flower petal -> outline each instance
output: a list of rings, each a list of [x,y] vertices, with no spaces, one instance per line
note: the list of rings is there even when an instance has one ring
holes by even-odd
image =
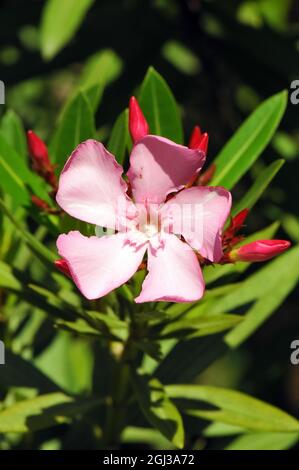
[[[70,156],[61,174],[59,182],[59,187],[56,198],[58,203],[67,213],[76,218],[90,223],[112,228],[125,219],[127,213],[131,214],[135,210],[133,204],[128,198],[126,194],[127,186],[121,176],[123,169],[116,161],[113,155],[109,153],[101,143],[94,140],[87,140],[79,145]]]
[[[148,268],[149,272],[144,280],[141,293],[135,300],[137,303],[153,301],[188,302],[195,301],[202,297],[204,290],[204,282],[200,266],[197,257],[190,247],[185,243],[181,241],[174,235],[164,234],[163,246],[157,249],[150,245],[148,249]]]
[[[221,231],[230,212],[231,206],[231,193],[222,187],[198,187],[183,190],[167,202],[161,210],[164,225],[169,225],[171,232],[182,235],[188,243],[204,257],[215,262],[219,261],[222,256],[222,252]]]
[[[59,236],[57,242],[58,251],[61,257],[66,260],[69,269],[72,277],[78,288],[85,297],[89,299],[96,299],[103,296],[124,283],[136,272],[144,256],[147,246],[145,243],[137,245],[135,240],[130,238],[130,233],[119,233],[115,235],[99,237],[85,237],[77,231],[73,231]]]
[[[133,148],[130,159],[130,167],[127,175],[130,181],[134,198],[138,202],[143,202],[147,201],[156,203],[160,203],[165,201],[167,195],[184,187],[191,179],[195,174],[199,172],[203,165],[205,160],[205,154],[201,151],[188,148],[161,137],[149,135],[139,141]]]

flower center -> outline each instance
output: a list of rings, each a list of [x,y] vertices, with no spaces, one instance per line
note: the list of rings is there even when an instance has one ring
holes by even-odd
[[[151,238],[157,234],[159,232],[157,224],[147,223],[140,227],[140,231],[144,233],[145,234],[147,238]]]

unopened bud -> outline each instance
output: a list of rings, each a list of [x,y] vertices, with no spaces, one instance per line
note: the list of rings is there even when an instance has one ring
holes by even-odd
[[[57,189],[57,180],[54,172],[54,168],[50,161],[49,157],[48,150],[44,142],[31,130],[27,132],[27,139],[29,152],[33,165],[33,169],[51,185],[53,189]]]
[[[230,261],[260,262],[268,260],[279,254],[283,252],[289,248],[291,244],[289,241],[283,240],[259,240],[240,247],[231,251],[229,254]]]
[[[149,133],[149,126],[137,101],[134,96],[130,98],[129,107],[129,129],[133,142],[135,143],[137,142]]]
[[[209,138],[208,133],[201,133],[201,130],[199,126],[195,126],[191,135],[188,147],[191,149],[204,151],[202,152],[207,153],[208,147]]]

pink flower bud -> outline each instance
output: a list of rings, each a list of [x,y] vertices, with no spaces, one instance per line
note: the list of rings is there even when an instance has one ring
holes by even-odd
[[[229,258],[233,261],[259,262],[268,260],[279,254],[283,252],[289,248],[291,244],[289,241],[283,240],[259,240],[240,247],[234,250],[229,253]]]
[[[57,182],[56,177],[54,173],[54,168],[51,163],[49,157],[48,150],[44,142],[30,129],[27,133],[27,139],[28,147],[30,155],[33,165],[33,169],[51,185],[53,189],[57,189]]]
[[[195,149],[203,151],[205,153],[207,153],[208,147],[209,138],[208,133],[201,133],[201,130],[199,126],[195,126],[191,135],[188,147],[191,149]]]
[[[135,143],[141,139],[149,133],[149,126],[135,97],[134,96],[130,98],[129,107],[129,129],[133,142]]]
[[[67,263],[64,259],[59,259],[54,262],[54,263],[58,270],[62,272],[65,275],[71,278],[72,277]]]

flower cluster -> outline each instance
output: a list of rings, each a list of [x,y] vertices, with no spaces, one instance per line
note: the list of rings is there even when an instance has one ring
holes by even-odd
[[[263,240],[237,247],[243,238],[239,233],[248,214],[247,208],[232,218],[228,228],[224,229],[231,210],[231,193],[223,187],[207,186],[216,168],[211,165],[205,173],[199,174],[205,162],[208,145],[208,133],[202,133],[198,125],[194,129],[188,147],[180,145],[165,138],[149,134],[149,127],[136,99],[132,96],[129,107],[129,128],[133,143],[129,169],[124,179],[122,168],[101,143],[94,140],[88,140],[80,144],[68,159],[60,176],[58,187],[47,153],[41,145],[38,153],[32,134],[28,137],[36,171],[55,189],[57,204],[69,215],[96,226],[95,236],[87,237],[76,231],[60,235],[57,241],[57,247],[61,258],[56,264],[61,271],[72,278],[83,295],[90,300],[100,298],[128,281],[140,267],[146,266],[148,271],[136,302],[162,301],[183,302],[196,301],[202,297],[205,286],[201,267],[206,264],[242,261],[264,261],[287,249],[290,242],[278,240]],[[99,237],[99,227],[110,230]]]

